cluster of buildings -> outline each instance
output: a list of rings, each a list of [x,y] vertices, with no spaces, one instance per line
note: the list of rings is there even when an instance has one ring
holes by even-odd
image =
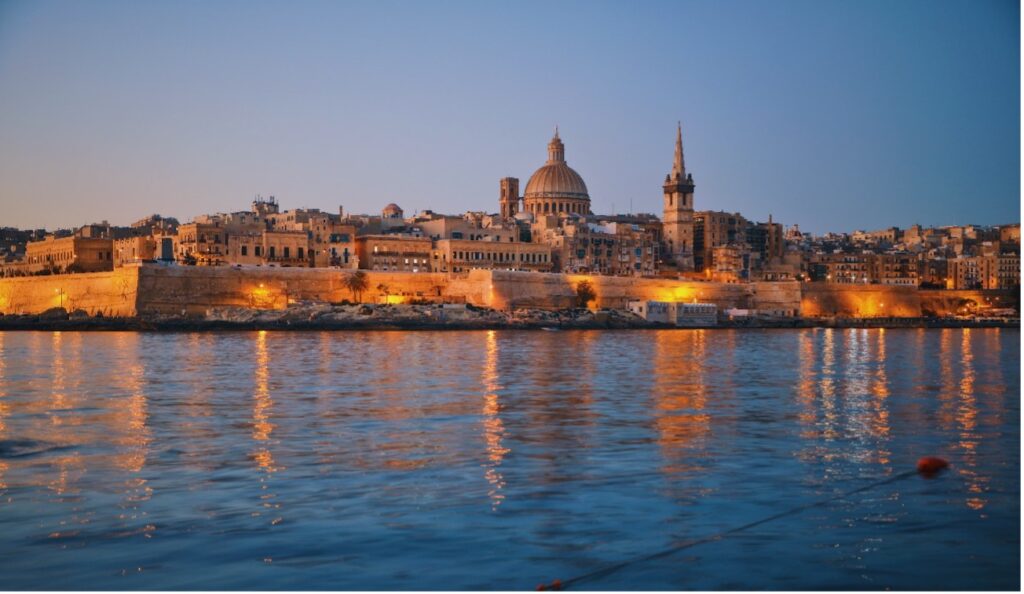
[[[900,285],[936,289],[1017,289],[1020,285],[1020,223],[1009,225],[983,227],[974,225],[927,228],[916,225],[904,230],[894,227],[872,232],[858,231],[851,234],[829,234],[813,237],[791,228],[787,233],[787,250],[803,255],[806,280],[834,283]]]
[[[659,276],[737,283],[759,280],[906,285],[940,288],[1015,288],[1020,282],[1020,224],[995,227],[892,228],[879,231],[813,236],[771,220],[757,223],[738,213],[694,210],[695,181],[685,165],[681,129],[677,129],[673,166],[663,181],[663,210],[660,218],[654,214],[598,215],[592,212],[588,189],[582,177],[566,163],[565,148],[557,130],[548,145],[548,160],[530,177],[522,193],[517,177],[500,179],[498,211],[445,215],[427,210],[407,217],[399,206],[390,203],[377,215],[355,215],[311,209],[282,210],[274,197],[254,199],[249,210],[198,216],[186,224],[156,214],[126,227],[96,224],[57,233],[0,229],[0,272],[5,276],[101,271],[144,262],[205,266],[333,267],[347,269],[462,274],[478,268],[649,277]]]

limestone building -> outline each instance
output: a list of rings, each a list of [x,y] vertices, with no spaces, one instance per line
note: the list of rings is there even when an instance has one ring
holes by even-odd
[[[113,240],[99,237],[84,237],[78,233],[63,238],[50,235],[39,241],[31,241],[26,244],[24,259],[7,264],[3,268],[4,276],[29,275],[44,273],[90,272],[113,270]]]

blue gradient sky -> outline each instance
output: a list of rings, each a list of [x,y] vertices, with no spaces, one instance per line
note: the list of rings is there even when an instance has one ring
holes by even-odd
[[[1019,222],[1020,216],[1020,5],[1009,1],[848,1],[538,2],[149,2],[0,2],[0,225],[53,228],[107,219],[122,225],[154,212],[187,220],[197,213],[246,209],[255,193],[275,194],[285,208],[304,206],[373,213],[392,200],[411,210],[497,210],[498,179],[509,174],[525,181],[544,161],[552,127],[559,124],[569,164],[583,175],[597,211],[661,211],[661,183],[671,164],[676,120],[683,120],[687,164],[697,183],[695,208],[735,211],[759,220],[774,219],[816,232],[897,225]]]

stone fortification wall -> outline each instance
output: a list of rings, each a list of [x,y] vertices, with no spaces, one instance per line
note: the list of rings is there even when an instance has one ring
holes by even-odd
[[[500,271],[473,271],[468,280],[483,285],[484,300],[480,304],[497,309],[521,308],[525,307],[551,309],[575,307],[576,287],[583,280],[590,281],[596,296],[590,307],[624,309],[629,301],[637,300],[701,302],[715,303],[722,309],[732,307],[750,307],[751,292],[748,286],[733,284],[682,281],[670,279],[664,279]],[[799,299],[793,301],[792,309],[796,309]]]
[[[1019,294],[1013,291],[1001,290],[919,290],[922,311],[936,315],[955,315],[965,301],[972,301],[979,307],[1009,308],[1019,304]]]
[[[344,278],[353,272],[323,268],[243,268],[221,267],[144,266],[140,268],[139,287],[139,313],[202,313],[211,307],[231,306],[276,309],[285,307],[289,301],[311,301],[340,302],[344,300],[374,302],[385,300],[403,301],[412,299],[441,300],[447,285],[447,277],[441,274],[364,271],[368,282],[364,294],[354,296],[344,285]]]
[[[921,317],[921,301],[917,287],[910,287],[879,285],[854,285],[815,283],[801,283],[802,298],[800,304],[800,314],[805,317]]]
[[[799,315],[802,297],[802,285],[807,283],[801,283],[794,281],[786,281],[782,282],[756,282],[749,285],[751,291],[750,302],[751,307],[765,313],[772,313],[776,315],[793,316]]]
[[[130,267],[103,272],[25,277],[0,279],[0,314],[38,314],[52,308],[63,307],[68,311],[83,310],[92,316],[99,314],[110,317],[130,317],[136,315],[138,268]]]
[[[465,276],[453,277],[436,273],[366,272],[368,288],[359,297],[365,302],[421,300],[465,303],[498,309],[527,308],[559,309],[575,306],[576,285],[584,279],[591,283],[597,296],[590,307],[625,309],[629,300],[715,302],[721,310],[734,307],[783,314],[797,313],[809,317],[919,317],[923,311],[940,315],[954,314],[964,298],[995,307],[1010,307],[1020,298],[1007,291],[920,291],[912,287],[782,282],[731,284],[639,278],[476,270]],[[291,301],[355,302],[356,298],[344,285],[344,278],[352,272],[335,269],[196,267],[143,265],[106,272],[0,279],[0,314],[35,314],[62,305],[69,311],[81,309],[92,315],[131,317],[138,313],[203,314],[211,307],[233,306],[282,309]]]

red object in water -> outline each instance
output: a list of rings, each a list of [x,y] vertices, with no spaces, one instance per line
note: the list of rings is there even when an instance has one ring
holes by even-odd
[[[917,471],[925,476],[933,476],[942,470],[948,468],[949,464],[945,459],[927,456],[919,459],[917,463]]]

